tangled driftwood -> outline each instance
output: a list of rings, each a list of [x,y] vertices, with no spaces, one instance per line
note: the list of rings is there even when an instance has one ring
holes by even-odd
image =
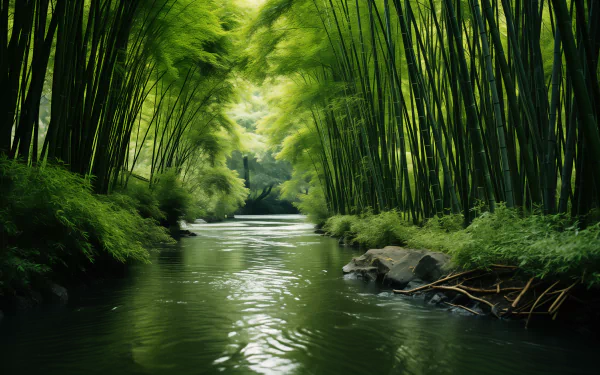
[[[551,285],[543,280],[537,280],[532,277],[525,282],[520,276],[518,267],[506,265],[493,265],[487,270],[477,269],[454,273],[442,277],[436,281],[410,290],[394,290],[394,293],[408,295],[430,291],[440,291],[461,294],[473,301],[489,307],[491,313],[498,318],[526,318],[526,328],[529,325],[533,315],[549,316],[555,320],[559,310],[571,296],[571,293],[578,284],[578,281],[559,289],[555,289],[562,283],[558,280]],[[449,302],[443,302],[447,305],[465,310],[475,315],[482,315],[473,309],[463,305]]]

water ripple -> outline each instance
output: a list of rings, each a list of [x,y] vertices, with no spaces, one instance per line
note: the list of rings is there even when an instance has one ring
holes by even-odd
[[[72,305],[60,311],[45,310],[22,317],[6,317],[0,324],[0,361],[3,374],[113,374],[182,374],[211,373],[244,374],[503,374],[595,374],[595,343],[576,340],[571,336],[545,332],[542,328],[525,331],[518,325],[481,318],[457,316],[429,306],[419,299],[401,298],[375,284],[341,275],[341,266],[361,251],[339,247],[334,239],[319,237],[302,217],[285,215],[270,217],[242,217],[234,221],[215,224],[194,223],[185,227],[199,235],[154,254],[153,264],[134,267],[130,277],[107,286],[84,292]]]

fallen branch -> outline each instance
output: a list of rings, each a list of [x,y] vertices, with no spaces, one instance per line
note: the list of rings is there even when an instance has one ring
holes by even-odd
[[[548,295],[552,295],[561,294],[564,292],[569,290],[579,282],[577,280],[575,283],[570,286],[566,288],[554,291],[548,294]]]
[[[514,308],[518,305],[518,303],[520,300],[525,294],[529,288],[534,278],[531,278],[523,289],[519,295],[512,304],[511,307]]]
[[[484,299],[476,297],[472,295],[466,291],[456,287],[444,286],[433,286],[432,289],[450,290],[461,293],[466,295],[470,298],[488,305],[490,308],[494,308],[495,305]]]
[[[577,281],[572,284],[572,285],[565,289],[563,289],[561,293],[550,307],[548,310],[549,313],[554,313],[566,298],[563,299],[566,293],[567,293],[579,282]]]
[[[435,285],[448,281],[449,281],[462,276],[468,274],[478,271],[479,270],[469,270],[471,271],[467,271],[440,279],[432,283],[406,291],[407,290],[393,290],[394,293],[399,294],[410,294],[423,290],[431,288]]]
[[[523,289],[522,287],[509,287],[501,289],[499,288],[499,284],[498,284],[496,289],[482,289],[465,286],[461,285],[456,285],[460,288],[468,291],[482,293],[496,293],[498,294],[502,292],[513,291],[519,291]]]
[[[446,304],[455,307],[463,309],[473,314],[477,315],[481,315],[481,314],[475,311],[464,306],[460,305],[453,304],[448,302],[443,302]]]
[[[543,297],[559,283],[559,281],[557,281],[548,288],[537,298],[529,312],[529,315],[526,322],[525,327],[526,328],[528,328],[528,325],[530,321],[532,315],[539,302],[540,302]]]
[[[554,308],[548,312],[551,314],[557,313],[560,307],[564,302],[567,299],[568,295],[565,295],[561,300]]]

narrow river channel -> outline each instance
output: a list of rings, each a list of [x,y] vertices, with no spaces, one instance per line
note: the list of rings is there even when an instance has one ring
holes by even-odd
[[[153,374],[404,374],[598,374],[597,343],[583,340],[578,334],[538,328],[524,330],[520,322],[502,322],[487,318],[456,315],[425,304],[422,300],[395,296],[389,290],[342,275],[341,267],[362,251],[339,247],[336,240],[316,235],[302,216],[244,216],[221,224],[194,224],[189,228],[199,236],[184,239],[175,247],[160,250],[154,254],[152,264],[134,266],[129,277],[91,288],[65,307],[49,307],[19,316],[9,316],[0,321],[0,374],[88,375]]]

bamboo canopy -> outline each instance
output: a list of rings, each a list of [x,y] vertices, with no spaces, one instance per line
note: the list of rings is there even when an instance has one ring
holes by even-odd
[[[142,159],[149,159],[149,184],[170,169],[182,175],[197,167],[200,160],[210,161],[226,147],[221,131],[232,133],[232,121],[225,117],[225,105],[233,93],[230,76],[234,63],[232,36],[229,32],[237,24],[235,8],[228,5],[220,9],[214,1],[172,0],[137,0],[125,1],[103,0],[2,0],[0,4],[0,148],[0,155],[35,165],[60,162],[71,171],[84,176],[92,176],[94,192],[104,194],[114,190],[117,185],[125,185]]]
[[[282,156],[314,170],[314,185],[322,191],[330,214],[354,214],[370,211],[397,210],[416,223],[436,215],[463,213],[466,225],[482,210],[493,211],[498,202],[529,212],[537,209],[549,214],[566,213],[581,221],[600,204],[600,140],[598,118],[600,111],[598,57],[600,50],[600,4],[590,0],[445,0],[441,1],[385,0],[269,0],[253,26],[253,56],[262,63],[251,67],[258,76],[279,75],[292,81],[280,115],[284,117],[265,125],[266,131],[280,134]]]

